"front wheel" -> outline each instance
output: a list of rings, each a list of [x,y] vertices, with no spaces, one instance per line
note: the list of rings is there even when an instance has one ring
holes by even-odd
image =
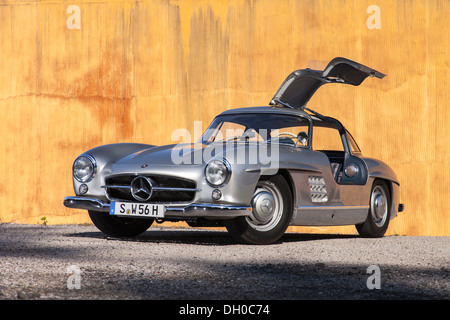
[[[251,216],[245,217],[240,217],[230,220],[225,221],[225,225],[228,231],[234,238],[240,242],[255,244],[269,244],[278,240],[285,232],[291,220],[293,211],[291,193],[288,184],[282,176],[277,175],[258,182],[251,203],[253,208]]]
[[[89,215],[92,221],[97,228],[101,231],[107,235],[115,237],[133,237],[138,235],[146,231],[150,227],[153,222],[153,219],[131,218],[122,218],[110,215],[108,213],[93,211],[89,211]]]
[[[364,237],[374,238],[378,238],[383,237],[388,228],[390,217],[390,209],[391,205],[389,189],[387,185],[384,181],[379,180],[374,182],[371,191],[369,207],[369,212],[367,218],[365,222],[355,226],[359,234]]]

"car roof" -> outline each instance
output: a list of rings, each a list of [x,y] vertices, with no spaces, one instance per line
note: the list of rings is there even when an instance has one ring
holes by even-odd
[[[232,109],[227,110],[218,115],[245,114],[254,113],[258,114],[262,114],[266,113],[287,115],[302,116],[312,121],[315,125],[324,126],[330,126],[332,127],[336,125],[337,119],[330,117],[326,117],[319,114],[310,114],[303,110],[279,106],[261,106],[257,107],[248,107]]]
[[[303,116],[309,119],[311,118],[309,114],[302,110],[298,109],[293,109],[284,107],[276,106],[260,106],[258,107],[250,107],[231,109],[224,111],[219,115],[235,114],[252,113],[262,113],[281,114],[288,115]]]

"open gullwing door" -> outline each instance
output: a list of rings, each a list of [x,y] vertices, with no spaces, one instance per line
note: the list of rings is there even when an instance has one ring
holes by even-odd
[[[275,94],[270,103],[272,105],[280,104],[297,109],[303,109],[316,91],[324,84],[329,83],[339,83],[348,84],[356,86],[360,85],[368,76],[382,79],[386,75],[361,64],[345,58],[337,57],[330,61],[323,71],[308,69],[297,70],[291,73],[285,80]]]

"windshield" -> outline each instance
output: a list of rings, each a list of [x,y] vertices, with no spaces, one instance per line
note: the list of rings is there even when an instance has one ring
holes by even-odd
[[[309,120],[300,116],[263,113],[259,114],[233,114],[223,115],[216,117],[204,134],[201,140],[201,143],[208,144],[215,142],[268,142],[295,145],[297,141],[297,137],[300,132],[304,132],[309,135]],[[299,145],[304,147],[309,145],[309,141],[305,141]]]

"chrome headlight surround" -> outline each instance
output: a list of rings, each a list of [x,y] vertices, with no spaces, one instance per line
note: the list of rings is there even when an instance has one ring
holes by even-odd
[[[217,160],[212,160],[206,165],[204,173],[207,181],[210,185],[217,187],[217,186],[221,186],[228,182],[230,178],[231,174],[231,167],[229,163],[226,159],[219,159],[221,160],[215,159]]]
[[[90,182],[96,174],[97,164],[96,160],[91,156],[86,154],[81,156],[80,156],[74,161],[72,170],[74,179],[82,183]]]

